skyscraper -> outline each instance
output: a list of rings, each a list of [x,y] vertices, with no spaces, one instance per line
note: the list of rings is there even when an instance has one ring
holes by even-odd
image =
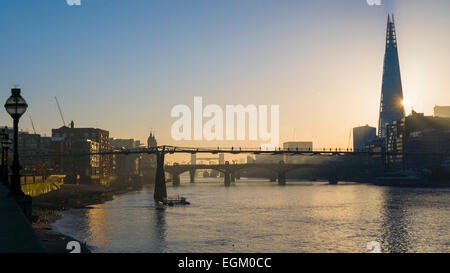
[[[380,111],[378,133],[379,137],[386,137],[386,123],[396,120],[404,118],[405,114],[403,103],[403,94],[399,62],[397,41],[394,18],[394,15],[388,15],[385,56],[384,63],[382,87],[380,107]]]

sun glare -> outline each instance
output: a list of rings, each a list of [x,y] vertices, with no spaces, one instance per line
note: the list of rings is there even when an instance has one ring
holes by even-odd
[[[402,105],[405,107],[409,107],[410,105],[409,101],[405,99],[402,101]]]

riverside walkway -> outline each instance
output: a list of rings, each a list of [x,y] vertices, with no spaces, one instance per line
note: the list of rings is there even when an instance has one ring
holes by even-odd
[[[13,198],[8,196],[8,190],[4,185],[0,184],[0,253],[42,253],[47,251],[32,229],[31,225]]]

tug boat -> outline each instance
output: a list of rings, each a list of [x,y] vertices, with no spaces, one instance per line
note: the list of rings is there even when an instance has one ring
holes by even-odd
[[[187,201],[185,197],[181,197],[179,196],[175,199],[169,199],[165,201],[165,205],[171,206],[178,205],[190,205],[190,202]]]
[[[166,206],[185,205],[190,205],[190,202],[187,201],[185,197],[176,196],[178,197],[175,199],[168,199],[161,201],[157,201],[156,203],[156,207],[157,209],[161,209],[165,207]]]

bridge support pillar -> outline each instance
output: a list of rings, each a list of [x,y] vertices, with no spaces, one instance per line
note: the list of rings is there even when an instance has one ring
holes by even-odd
[[[242,178],[241,177],[241,175],[240,171],[237,171],[235,174],[235,178],[238,179]]]
[[[278,184],[281,185],[285,185],[286,183],[286,174],[285,165],[284,161],[280,161],[279,163],[278,178]]]
[[[336,185],[338,184],[338,180],[336,175],[331,175],[329,178],[329,184],[332,185]]]
[[[280,171],[278,174],[278,184],[281,185],[285,185],[286,183],[286,175],[284,171]]]
[[[224,183],[225,187],[229,187],[231,184],[231,177],[230,172],[226,171],[224,174]]]
[[[195,170],[191,170],[189,171],[190,177],[190,183],[194,183],[195,181]]]
[[[329,184],[332,185],[337,185],[338,183],[338,170],[336,165],[334,163],[331,167],[329,178]]]
[[[165,147],[163,147],[161,151],[157,151],[157,168],[156,170],[155,181],[154,198],[155,202],[163,202],[167,200],[167,193],[165,177],[164,164],[165,151]]]
[[[231,183],[231,172],[229,166],[229,161],[226,161],[225,164],[224,181],[225,187],[229,187]]]
[[[174,174],[172,175],[173,185],[175,186],[179,186],[180,184],[180,175],[178,174]]]
[[[271,175],[270,180],[270,182],[276,182],[277,180],[277,175],[274,173],[275,174]]]
[[[231,172],[230,175],[230,179],[233,184],[236,180],[236,174],[233,172]]]

